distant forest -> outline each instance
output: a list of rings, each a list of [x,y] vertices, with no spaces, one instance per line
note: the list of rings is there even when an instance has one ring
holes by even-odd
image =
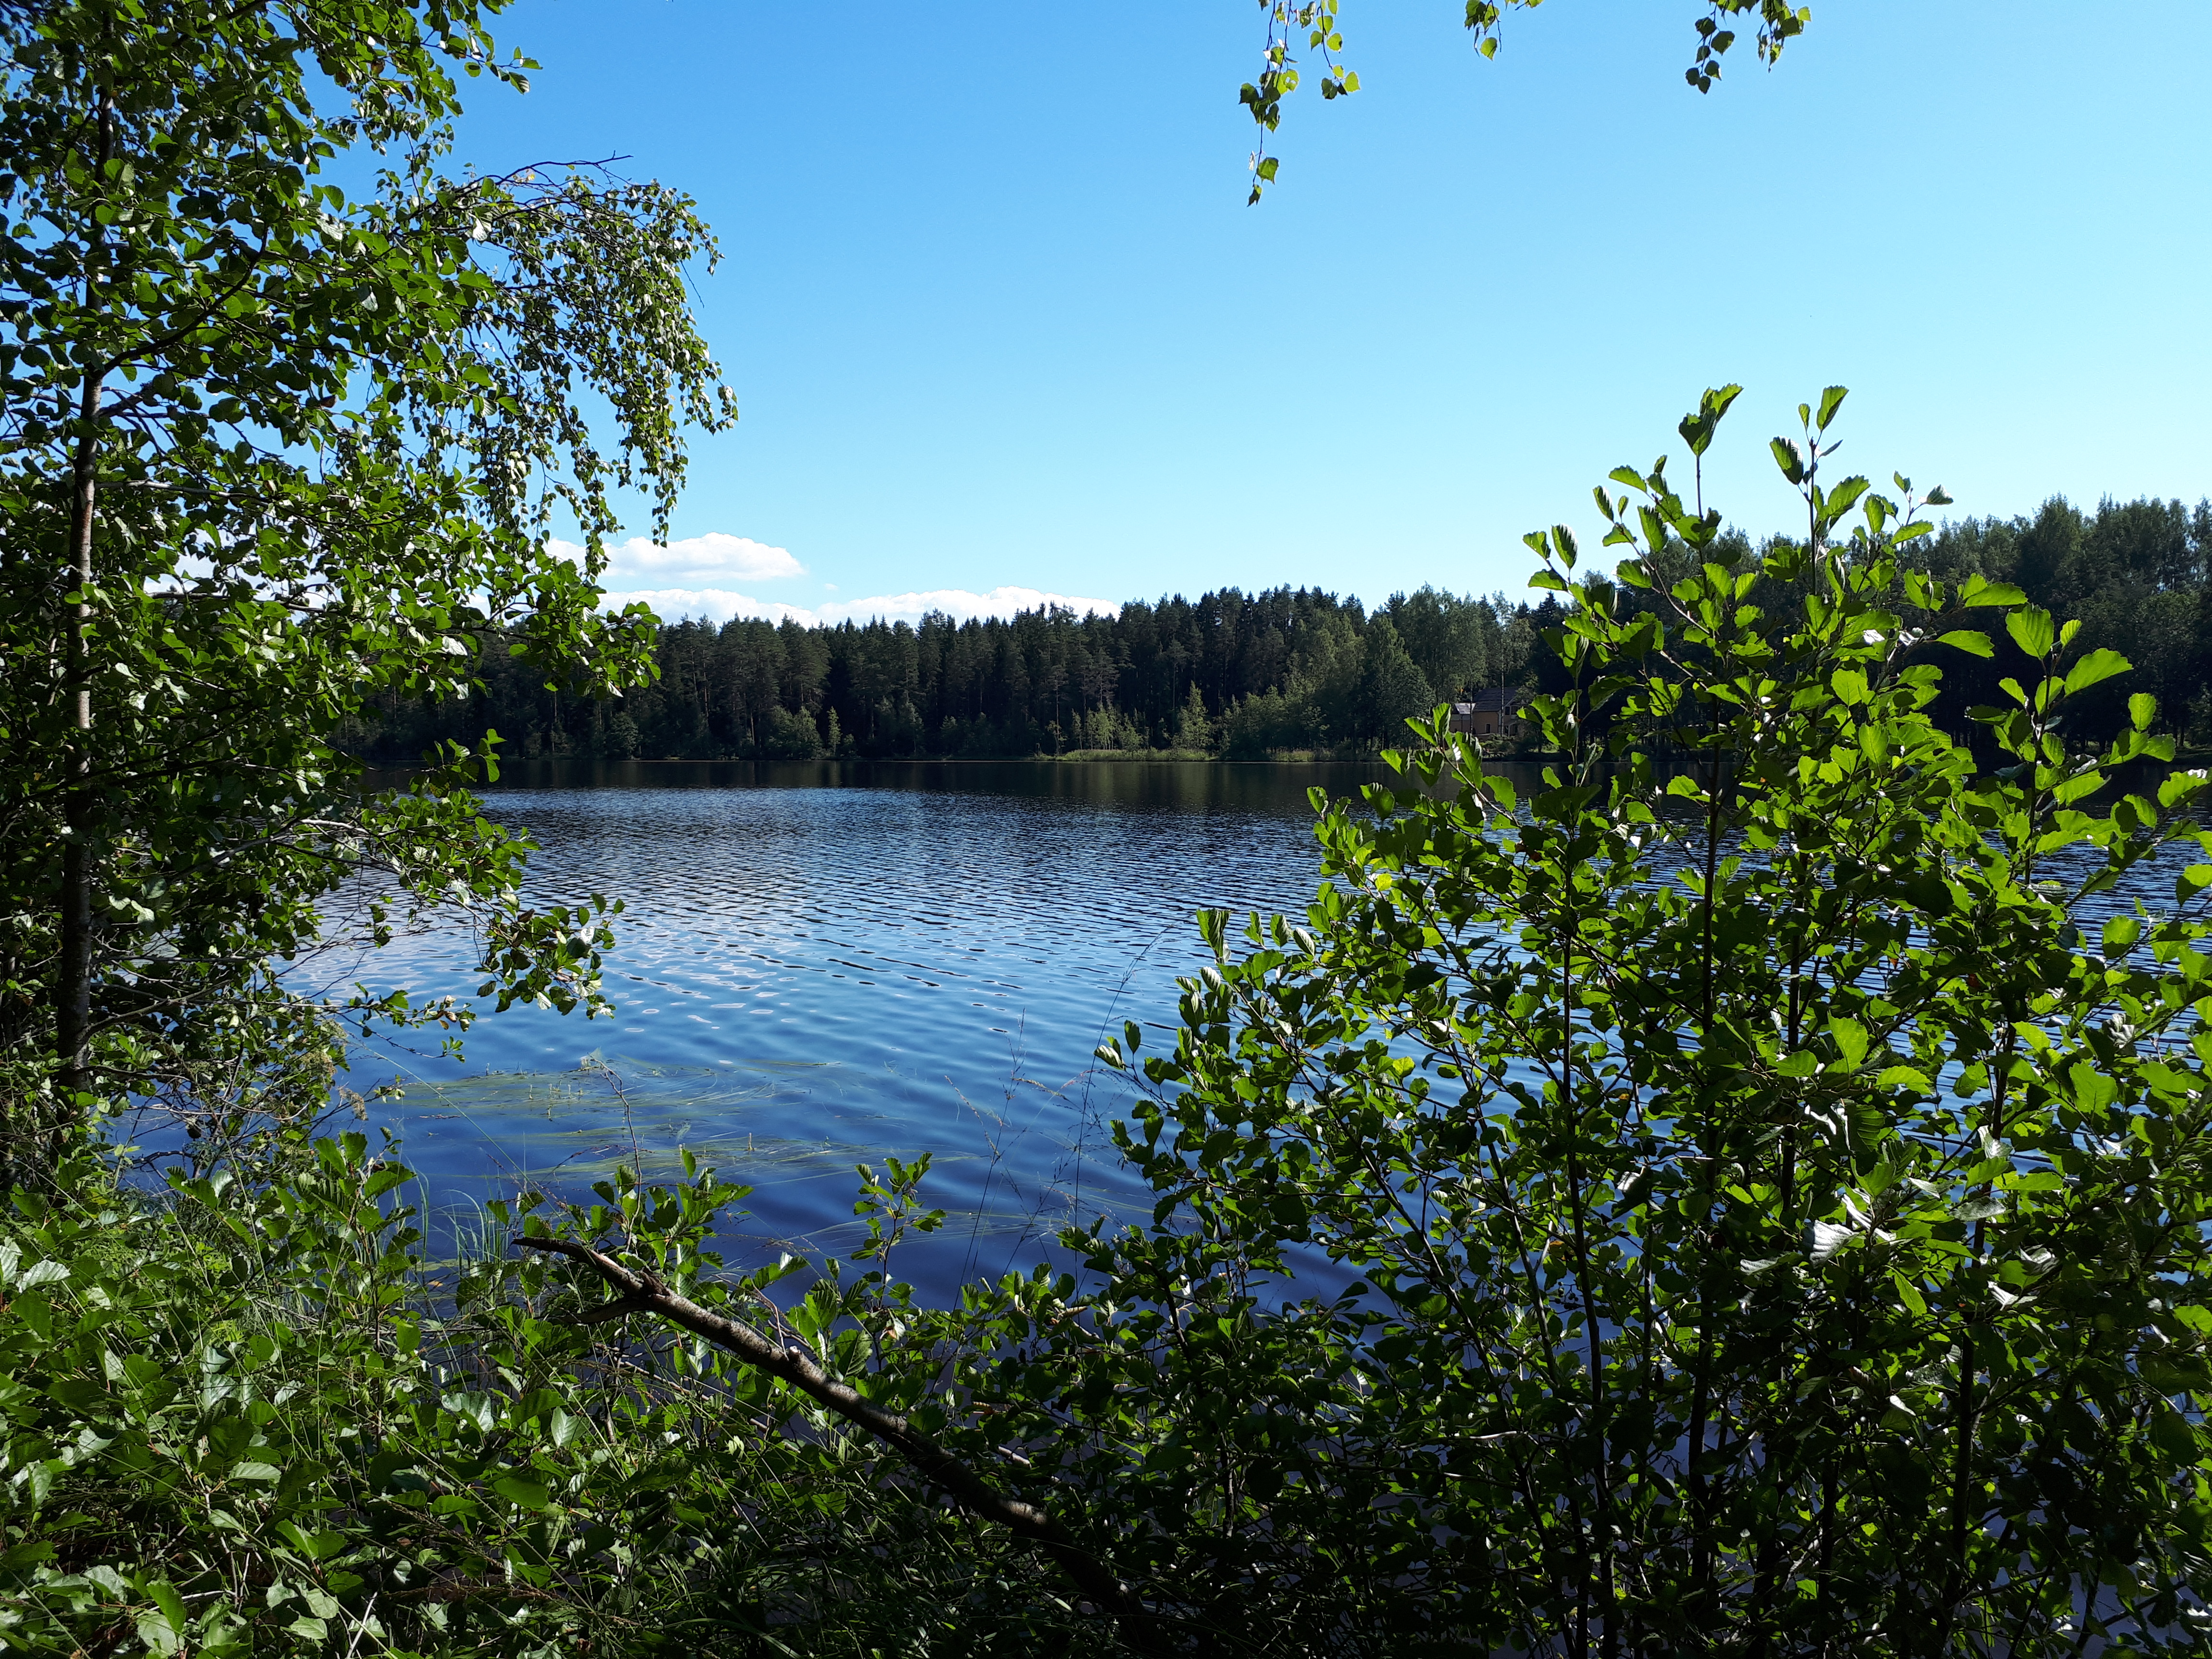
[[[810,759],[822,757],[1012,757],[1099,750],[1203,752],[1236,759],[1304,752],[1345,757],[1370,754],[1402,734],[1405,717],[1462,694],[1492,688],[1562,690],[1565,672],[1538,641],[1562,615],[1553,596],[1536,605],[1420,588],[1368,611],[1358,599],[1288,586],[1249,595],[1233,588],[1126,605],[1117,617],[1080,617],[1057,608],[1002,619],[805,626],[791,622],[669,623],[658,634],[659,684],[613,702],[580,698],[551,686],[493,641],[481,657],[482,690],[468,700],[425,705],[387,698],[376,722],[355,722],[337,734],[341,744],[380,763],[412,763],[434,743],[500,732],[505,757]],[[1975,573],[2021,586],[2034,603],[2085,623],[2075,648],[2115,647],[2136,665],[2076,719],[2086,740],[2123,721],[2128,693],[2148,690],[2159,698],[2162,726],[2192,738],[2212,734],[2212,501],[2107,501],[2090,514],[2055,497],[2031,519],[1965,519],[1909,546],[1917,563],[1951,581]],[[1962,738],[1974,734],[1966,708],[1997,698],[1999,679],[2021,672],[2000,630],[1998,657],[1987,662],[1942,648],[1946,683],[1938,715]],[[1734,545],[1751,568],[1765,552],[1739,538]]]

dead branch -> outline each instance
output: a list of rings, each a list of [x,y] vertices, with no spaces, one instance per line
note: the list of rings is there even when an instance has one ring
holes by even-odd
[[[512,1241],[520,1247],[561,1255],[593,1269],[618,1294],[616,1301],[589,1310],[572,1322],[593,1325],[634,1312],[655,1314],[736,1355],[746,1363],[775,1376],[890,1445],[921,1475],[977,1517],[1002,1526],[1045,1554],[1097,1605],[1114,1616],[1128,1641],[1141,1653],[1164,1656],[1175,1650],[1164,1638],[1159,1622],[1134,1590],[1074,1540],[1043,1509],[1001,1492],[963,1461],[915,1429],[902,1415],[884,1409],[826,1373],[804,1350],[776,1343],[752,1328],[700,1306],[671,1290],[650,1273],[626,1266],[578,1241],[523,1236]]]

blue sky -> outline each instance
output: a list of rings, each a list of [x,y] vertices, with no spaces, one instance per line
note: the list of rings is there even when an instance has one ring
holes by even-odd
[[[2211,492],[2212,5],[2163,0],[2112,9],[2025,0],[1816,0],[1812,27],[1769,73],[1741,42],[1723,83],[1703,97],[1685,86],[1693,0],[1561,0],[1511,18],[1494,62],[1470,52],[1456,0],[1346,0],[1343,22],[1362,92],[1325,106],[1311,75],[1273,143],[1282,178],[1258,208],[1243,204],[1255,130],[1235,94],[1258,68],[1263,17],[1251,0],[1133,0],[1109,8],[988,0],[936,9],[825,0],[522,0],[501,32],[543,64],[526,98],[477,84],[462,153],[482,167],[603,155],[696,196],[727,257],[699,286],[700,318],[744,411],[733,431],[700,441],[670,553],[631,549],[610,584],[678,611],[910,611],[927,593],[953,610],[1004,609],[1034,592],[1116,602],[1222,586],[1313,585],[1376,600],[1414,585],[1519,592],[1529,566],[1521,532],[1559,520],[1589,529],[1591,484],[1623,460],[1647,465],[1705,385],[1744,384],[1708,470],[1708,499],[1754,533],[1792,521],[1765,445],[1824,384],[1850,385],[1841,462],[1948,487],[1962,513],[2029,513],[2045,498]]]

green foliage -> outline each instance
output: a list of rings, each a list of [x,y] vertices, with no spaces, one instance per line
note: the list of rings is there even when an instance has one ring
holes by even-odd
[[[1194,683],[1182,709],[1178,711],[1174,734],[1174,746],[1181,750],[1203,751],[1211,748],[1214,735],[1213,724],[1208,716],[1202,695]]]
[[[1560,758],[1525,804],[1433,720],[1367,805],[1320,802],[1326,884],[1304,927],[1254,920],[1240,957],[1218,912],[1203,918],[1216,963],[1188,982],[1173,1052],[1146,1056],[1134,1025],[1103,1057],[1140,1071],[1149,1092],[1121,1139],[1159,1196],[1152,1229],[1072,1233],[1093,1278],[1008,1280],[939,1328],[965,1358],[943,1408],[977,1457],[1011,1446],[1089,1540],[1187,1624],[1272,1653],[1511,1642],[1527,1652],[2077,1653],[2090,1641],[2199,1650],[2212,1474],[2207,1220],[2212,1220],[2212,981],[2201,774],[2168,771],[2147,699],[2107,750],[2082,754],[2060,738],[2069,705],[2126,666],[2114,653],[2067,654],[2076,629],[1978,577],[1949,587],[1900,564],[1919,501],[1823,476],[1839,388],[1778,450],[1808,501],[1808,542],[1754,562],[1656,468],[1605,496],[1619,577],[1583,574],[1564,530],[1530,538],[1567,605],[1554,642],[1570,686],[1531,708]],[[1989,774],[1928,717],[1941,679],[1890,605],[1899,589],[1972,651],[1992,619],[2038,670],[1975,715],[2010,762]],[[2179,870],[2172,904],[2112,905],[2119,879],[2153,859]],[[1682,549],[1693,558],[1649,606],[1627,604]]]
[[[1449,697],[1486,686],[1517,681],[1524,663],[1509,660],[1505,635],[1514,609],[1499,596],[1488,601],[1466,599],[1425,585],[1412,592],[1394,594],[1383,611],[1429,689],[1438,697]]]
[[[477,911],[501,997],[592,1005],[604,905],[531,914],[514,896],[526,845],[478,818],[465,785],[492,772],[494,739],[445,750],[413,793],[364,799],[327,734],[377,693],[463,694],[488,641],[538,673],[611,691],[650,674],[640,615],[602,617],[593,581],[617,489],[642,490],[664,524],[684,471],[681,426],[731,416],[689,318],[684,269],[714,248],[687,202],[671,192],[560,166],[489,178],[440,171],[458,100],[454,70],[520,82],[483,29],[498,4],[282,0],[228,7],[75,0],[0,10],[0,123],[9,135],[0,201],[0,726],[9,745],[0,845],[9,911],[0,941],[0,1041],[49,1047],[76,1087],[143,1087],[224,1051],[244,1023],[286,1016],[270,965],[327,938],[326,896],[365,868],[392,903],[461,902]],[[591,550],[581,569],[545,552],[541,538],[556,509],[580,523]],[[358,198],[325,180],[340,158],[387,163]],[[587,399],[610,412],[618,442],[605,453],[584,420]],[[419,1018],[424,1011],[367,998],[362,1012]],[[382,901],[362,918],[368,943],[389,931]]]
[[[1331,100],[1359,90],[1359,76],[1340,60],[1346,46],[1340,25],[1342,0],[1259,0],[1266,19],[1264,67],[1258,82],[1243,84],[1238,97],[1263,132],[1262,146],[1249,160],[1253,180],[1247,204],[1256,204],[1279,173],[1279,159],[1266,154],[1264,137],[1279,129],[1284,99],[1296,90],[1301,81],[1295,50],[1318,54],[1322,66],[1322,94]],[[1802,33],[1810,20],[1810,7],[1792,7],[1784,0],[1702,0],[1707,15],[1693,19],[1698,44],[1685,75],[1688,85],[1703,93],[1722,77],[1723,58],[1735,43],[1737,33],[1726,24],[1741,16],[1756,21],[1756,53],[1770,67],[1779,57],[1787,40]],[[1493,58],[1501,45],[1503,19],[1507,11],[1534,9],[1542,0],[1465,0],[1463,22],[1481,57]]]
[[[1501,681],[1540,634],[1530,716],[1557,759],[1525,807],[1434,714],[1364,813],[1323,802],[1324,886],[1304,927],[1204,918],[1214,964],[1186,984],[1174,1052],[1108,1046],[1148,1090],[1119,1139],[1158,1195],[1150,1228],[1067,1233],[1087,1277],[1037,1270],[922,1310],[890,1261],[942,1218],[918,1196],[927,1158],[862,1170],[863,1270],[772,1296],[796,1263],[727,1276],[706,1246],[736,1190],[694,1169],[665,1190],[623,1173],[552,1220],[709,1308],[760,1320],[1138,1586],[1158,1623],[1121,1638],[1273,1654],[1514,1644],[1527,1652],[2082,1653],[2091,1643],[2202,1649],[2212,1467],[2206,1443],[2212,845],[2128,659],[2045,603],[2119,568],[2175,588],[2160,514],[2039,517],[2008,571],[1944,574],[1909,484],[1824,479],[1840,387],[1771,447],[1807,505],[1804,539],[1752,550],[1658,464],[1600,488],[1617,575],[1586,574],[1565,529],[1534,535],[1544,607],[1480,619],[1425,590],[1375,618],[1320,596],[1261,596],[1249,662],[1177,653],[1193,606],[1133,607],[1114,623],[736,635],[599,615],[594,583],[617,490],[642,489],[664,534],[690,423],[732,416],[687,314],[684,271],[713,245],[681,197],[562,166],[457,179],[441,172],[460,73],[520,82],[485,33],[497,1],[267,0],[231,7],[70,0],[1,9],[0,733],[7,741],[0,1085],[37,1146],[0,1232],[0,1645],[27,1653],[1106,1651],[1115,1639],[1045,1564],[939,1506],[927,1480],[717,1348],[647,1327],[565,1261],[426,1261],[391,1148],[308,1133],[338,1053],[334,1027],[276,969],[331,935],[329,897],[372,872],[359,939],[384,939],[395,907],[459,900],[483,923],[485,996],[594,1007],[609,904],[524,910],[520,843],[478,818],[466,786],[494,773],[491,731],[445,744],[416,789],[362,800],[332,733],[516,684],[584,704],[605,754],[743,732],[754,754],[1104,738],[1103,746],[1305,732],[1358,746],[1470,676]],[[181,1107],[206,1150],[149,1199],[69,1122],[79,1105],[130,1089]],[[1344,94],[1335,5],[1269,5],[1268,75],[1244,101],[1273,131],[1298,29]],[[1770,58],[1806,18],[1776,0],[1715,0],[1689,77],[1705,89],[1745,13]],[[353,1017],[459,1024],[466,1011],[361,992]],[[2122,877],[2171,857],[2173,903],[2114,907]],[[1695,471],[1735,392],[1724,388],[1681,423]],[[1947,724],[1944,671],[1988,664],[1981,696]],[[360,200],[322,180],[367,149],[386,164]],[[489,1213],[494,1231],[550,1229],[534,1194]],[[556,513],[582,526],[580,569],[544,549]],[[926,676],[1003,696],[927,709]],[[582,412],[604,404],[619,435],[603,453]],[[1505,6],[1467,9],[1486,49]]]
[[[825,1366],[1055,1521],[1143,1593],[1174,1638],[1268,1654],[1513,1643],[1531,1652],[2075,1653],[2085,1641],[2199,1643],[2206,1510],[2209,967],[2200,775],[2173,771],[2154,696],[2126,696],[2124,731],[2086,751],[2080,711],[2127,683],[2128,662],[2000,580],[1930,575],[1924,498],[1823,473],[1844,393],[1832,387],[1773,453],[1805,496],[1805,537],[1756,550],[1655,465],[1617,470],[1601,492],[1618,571],[1588,574],[1570,533],[1542,532],[1535,724],[1556,759],[1525,805],[1434,716],[1367,806],[1319,802],[1326,884],[1304,927],[1255,920],[1238,957],[1222,915],[1204,918],[1216,964],[1187,984],[1174,1052],[1145,1055],[1136,1026],[1104,1052],[1147,1087],[1121,1145],[1159,1194],[1152,1229],[1067,1234],[1085,1273],[1012,1275],[944,1310],[918,1309],[871,1243],[868,1274],[818,1285],[801,1330]],[[1407,654],[1398,629],[1318,617],[1307,706]],[[1946,669],[2023,662],[1972,720],[1987,767],[1937,719]],[[2181,870],[2173,905],[2112,914],[2114,887],[2148,860]],[[920,1167],[895,1166],[863,1191],[872,1218],[920,1217]],[[1721,391],[1682,422],[1696,463],[1733,400]]]
[[[1201,918],[1214,963],[1186,983],[1173,1051],[1148,1054],[1134,1024],[1102,1054],[1145,1085],[1119,1143],[1158,1195],[1150,1227],[1066,1233],[1082,1272],[1014,1274],[930,1310],[893,1275],[901,1241],[942,1219],[919,1195],[928,1159],[861,1170],[860,1273],[829,1262],[800,1297],[769,1296],[797,1263],[727,1276],[708,1249],[717,1212],[743,1195],[696,1170],[667,1190],[621,1174],[551,1225],[807,1356],[1139,1590],[1150,1617],[1110,1632],[1049,1559],[939,1507],[931,1480],[707,1343],[657,1330],[565,1259],[425,1267],[393,1195],[406,1177],[356,1137],[318,1144],[307,1165],[219,1163],[147,1210],[73,1163],[63,1199],[21,1197],[7,1305],[9,1632],[27,1649],[119,1630],[223,1652],[380,1641],[392,1651],[820,1651],[878,1647],[1340,1654],[1382,1650],[2072,1655],[2088,1643],[2201,1648],[2212,1456],[2209,1445],[2212,848],[2147,694],[2101,752],[2068,744],[2068,713],[2128,668],[2006,584],[1908,568],[1923,499],[1824,477],[1838,391],[1779,450],[1807,501],[1807,538],[1755,554],[1656,465],[1603,491],[1617,572],[1591,575],[1566,532],[1540,532],[1559,682],[1528,710],[1558,757],[1525,804],[1433,714],[1365,805],[1318,801],[1326,881],[1304,925]],[[1942,682],[1895,595],[1975,664],[2005,647],[2035,665],[1972,716],[2008,765],[1987,771],[1930,716]],[[2151,860],[2177,872],[2172,903],[2117,906],[2113,890]],[[1724,407],[1685,422],[1701,455]],[[493,1224],[549,1230],[530,1200]]]
[[[406,763],[435,743],[477,746],[489,730],[506,735],[508,756],[805,760],[819,757],[829,712],[867,757],[1030,756],[1073,750],[1141,750],[1176,742],[1175,723],[1194,686],[1202,694],[1220,752],[1239,760],[1291,750],[1370,756],[1390,741],[1409,710],[1493,689],[1564,690],[1572,674],[1536,637],[1561,625],[1557,593],[1536,605],[1420,587],[1375,607],[1311,591],[1216,592],[1126,606],[1115,617],[1050,611],[1000,619],[804,627],[794,622],[675,623],[658,630],[655,682],[614,704],[546,684],[541,673],[487,644],[470,696],[441,702],[385,691],[340,739],[380,762]],[[2125,722],[2127,695],[2142,689],[2159,700],[2158,729],[2212,739],[2212,502],[2106,501],[2090,514],[2054,498],[2033,519],[1951,520],[1899,548],[1898,566],[1956,583],[1972,574],[2020,586],[2032,603],[2083,620],[2076,649],[2122,648],[2133,665],[2129,677],[2070,702],[2063,721],[2073,741],[2108,741]],[[1888,601],[1921,641],[1916,654],[1946,669],[1931,718],[1985,759],[1993,751],[1966,710],[1996,694],[1998,679],[2030,672],[2004,637],[1986,668],[1938,645],[1939,619],[1912,606],[1900,579]],[[1795,544],[1787,535],[1754,543],[1732,529],[1723,537],[1759,575],[1753,595],[1764,605],[1792,602],[1793,586],[1765,572],[1766,554]],[[1653,557],[1654,587],[1628,590],[1621,603],[1652,609],[1696,562],[1679,541]],[[1426,689],[1382,666],[1376,624],[1389,623]]]
[[[2130,673],[2070,701],[2062,725],[2072,744],[2109,742],[2130,723],[2129,696],[2142,692],[2157,700],[2157,727],[2202,744],[2212,733],[2212,501],[2189,509],[2179,500],[2104,501],[2091,513],[2054,496],[2031,516],[1956,520],[1910,547],[1905,562],[1954,584],[1972,575],[2018,586],[2031,604],[2082,623],[2075,650],[2120,649],[2132,664]],[[2001,680],[2031,674],[2033,666],[2004,635],[1984,661],[1950,664],[1931,715],[1956,738],[1974,743],[1981,732],[1967,711],[1997,696]],[[1927,620],[1904,609],[1908,624],[1925,630]]]
[[[538,1200],[492,1209],[483,1255],[428,1262],[403,1195],[411,1177],[356,1133],[313,1142],[296,1133],[172,1180],[166,1204],[116,1186],[107,1164],[82,1147],[0,1227],[0,1650],[260,1654],[1025,1653],[1040,1642],[1091,1651],[1085,1623],[1036,1594],[1035,1566],[1000,1541],[880,1480],[876,1453],[708,1346],[586,1319],[562,1277],[496,1249],[511,1221],[542,1224]],[[717,1261],[699,1249],[706,1212],[744,1195],[700,1171],[681,1193],[640,1188],[626,1173],[560,1224],[594,1233],[618,1226],[673,1284],[689,1287]],[[793,1263],[702,1291],[717,1303],[754,1298]],[[795,1340],[813,1340],[835,1301],[824,1292],[791,1315]],[[874,1231],[878,1256],[917,1220],[896,1211]]]

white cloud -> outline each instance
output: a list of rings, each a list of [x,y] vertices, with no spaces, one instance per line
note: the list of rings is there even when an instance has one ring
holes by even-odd
[[[605,603],[614,608],[635,600],[644,600],[665,620],[692,616],[722,622],[739,617],[797,621],[803,625],[851,620],[864,623],[872,618],[915,623],[929,611],[941,611],[958,621],[989,617],[1010,617],[1018,611],[1035,611],[1048,605],[1065,607],[1081,614],[1117,615],[1121,605],[1109,601],[1009,586],[979,593],[965,590],[943,589],[878,596],[851,602],[830,601],[811,609],[778,602],[761,602],[739,592],[717,588],[670,588],[608,592]]]
[[[1118,603],[1007,585],[981,593],[962,589],[939,589],[879,595],[853,601],[829,598],[815,608],[753,598],[728,584],[803,577],[806,570],[787,550],[718,532],[660,544],[636,537],[610,549],[608,566],[601,579],[609,609],[642,600],[665,619],[696,617],[723,622],[736,618],[798,621],[801,625],[882,619],[917,623],[924,614],[939,611],[960,622],[989,617],[1005,617],[1050,606],[1064,607],[1082,614],[1118,614]],[[552,538],[548,549],[559,556],[580,562],[583,550],[575,544]],[[837,594],[837,584],[823,583],[827,594]]]
[[[690,579],[706,587],[716,580],[762,580],[804,576],[805,569],[787,550],[719,532],[659,544],[638,537],[610,549],[609,566],[603,580],[610,586],[622,586],[627,578]],[[556,538],[549,543],[552,551],[574,562],[581,559],[580,547]]]
[[[735,618],[764,618],[776,623],[789,618],[807,625],[817,620],[813,611],[779,602],[760,602],[741,593],[717,588],[693,589],[668,589],[607,592],[602,600],[603,608],[619,609],[633,602],[644,601],[664,622],[694,617],[722,623]]]

